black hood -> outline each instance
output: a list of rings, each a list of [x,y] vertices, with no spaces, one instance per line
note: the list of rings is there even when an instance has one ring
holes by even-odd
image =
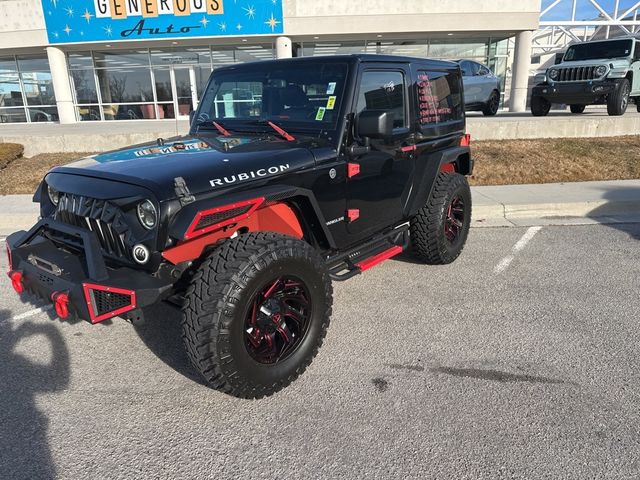
[[[223,137],[211,135],[188,135],[170,139],[165,142],[152,142],[91,156],[53,170],[50,174],[69,174],[97,178],[139,186],[151,190],[161,201],[175,198],[174,184],[177,177],[182,177],[193,195],[247,182],[252,180],[268,178],[315,166],[314,156],[310,149],[319,146],[317,140],[289,142],[270,135],[256,135]]]

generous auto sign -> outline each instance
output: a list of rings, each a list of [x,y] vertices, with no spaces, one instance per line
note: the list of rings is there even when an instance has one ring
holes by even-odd
[[[46,0],[42,1],[49,42],[53,44],[104,41],[222,36],[231,35],[274,34],[283,33],[282,14],[282,0],[255,0],[247,1],[225,0]]]

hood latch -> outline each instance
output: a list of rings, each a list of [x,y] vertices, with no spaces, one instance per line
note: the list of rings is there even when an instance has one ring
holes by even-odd
[[[183,177],[176,177],[174,180],[174,186],[175,192],[180,201],[181,205],[184,206],[191,203],[195,201],[195,197],[191,194]]]

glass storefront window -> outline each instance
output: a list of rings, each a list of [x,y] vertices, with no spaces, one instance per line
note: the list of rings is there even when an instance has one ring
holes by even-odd
[[[104,116],[105,120],[131,120],[152,119],[156,118],[155,113],[155,105],[152,103],[148,104],[106,104],[103,106]]]
[[[0,122],[6,123],[11,122],[42,122],[58,120],[57,109],[49,65],[47,57],[43,55],[28,55],[30,56],[7,57],[0,58]],[[25,109],[25,105],[39,107]]]
[[[93,70],[72,70],[71,75],[76,94],[76,102],[79,104],[97,103],[98,101],[95,79]]]
[[[236,63],[244,63],[263,60],[269,60],[274,58],[274,53],[271,46],[259,45],[243,45],[235,48],[234,53],[234,59]]]
[[[98,69],[97,72],[102,100],[105,103],[120,103],[143,102],[153,101],[153,92],[151,82],[150,69],[118,68],[112,69]]]
[[[308,57],[309,56],[321,56],[332,55],[353,54],[366,53],[366,41],[361,41],[359,42],[320,42],[316,43],[310,42],[305,42],[302,47],[302,56]]]
[[[169,68],[157,68],[153,70],[154,74],[156,93],[158,103],[159,102],[169,101],[173,101],[172,87],[171,78],[171,73]]]
[[[487,60],[488,50],[487,40],[482,41],[474,40],[469,40],[461,41],[459,40],[433,39],[430,44],[428,55],[433,58],[450,59],[470,59],[477,60],[484,64]]]
[[[100,107],[97,105],[84,105],[78,106],[76,108],[77,115],[80,121],[97,121],[101,120],[100,111]]]
[[[95,66],[98,68],[105,67],[119,67],[150,66],[149,51],[145,49],[141,49],[139,50],[124,50],[102,51],[94,51]]]
[[[25,122],[27,121],[26,114],[24,108],[0,108],[0,123],[14,123]]]
[[[367,53],[383,54],[388,55],[407,56],[423,58],[428,56],[428,40],[398,40],[388,41],[384,41],[371,41],[367,42]]]
[[[71,69],[84,68],[93,68],[93,61],[92,57],[91,52],[69,52],[67,56],[69,65]]]
[[[152,65],[201,65],[210,66],[211,60],[209,47],[192,47],[194,48],[178,49],[152,49],[150,53]]]

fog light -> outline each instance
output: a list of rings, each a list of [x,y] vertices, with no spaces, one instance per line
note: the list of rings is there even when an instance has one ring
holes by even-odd
[[[592,90],[594,91],[592,92],[601,92],[605,90],[605,87],[601,85],[597,85],[599,86],[594,86]]]
[[[66,319],[70,313],[68,308],[69,298],[67,293],[54,292],[51,296],[52,301],[53,300],[56,313],[60,319]]]
[[[133,247],[132,254],[133,252],[133,258],[136,262],[140,264],[144,264],[148,262],[150,255],[149,249],[144,245],[138,244]]]
[[[11,280],[13,289],[17,292],[15,293],[22,294],[24,291],[24,286],[22,282],[23,278],[23,276],[21,272],[17,271],[13,271],[9,273],[9,276]]]

